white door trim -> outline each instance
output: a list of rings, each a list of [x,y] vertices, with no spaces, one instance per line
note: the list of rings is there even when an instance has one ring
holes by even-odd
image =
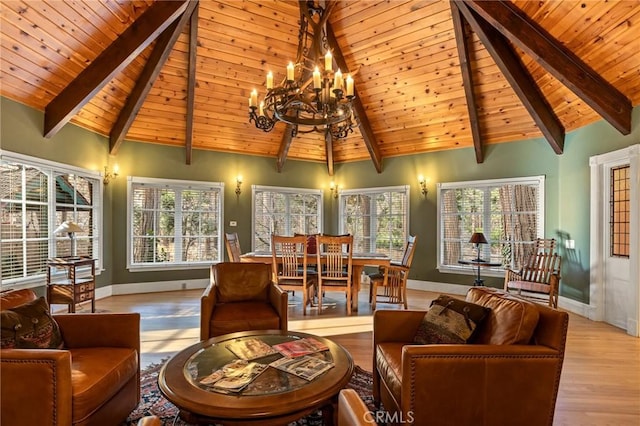
[[[640,260],[640,169],[640,143],[623,149],[591,157],[589,163],[591,171],[590,226],[590,307],[589,319],[601,322],[604,318],[604,260],[608,249],[605,245],[604,233],[609,231],[604,227],[608,220],[608,212],[604,208],[605,203],[604,196],[606,191],[604,186],[608,180],[605,173],[611,165],[629,162],[631,178],[631,190],[630,255],[630,280],[632,287],[629,300],[627,326],[627,333],[634,336],[638,336],[640,319],[640,268],[638,264]]]

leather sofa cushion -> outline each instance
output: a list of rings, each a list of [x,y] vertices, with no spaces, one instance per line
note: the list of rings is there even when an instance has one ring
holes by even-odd
[[[36,300],[37,298],[36,294],[32,290],[28,289],[22,289],[18,290],[13,290],[0,293],[0,310],[10,309],[17,306]]]
[[[216,336],[231,333],[240,330],[257,330],[280,329],[280,318],[275,310],[270,304],[263,302],[250,301],[246,302],[241,302],[217,304],[212,314],[210,326],[211,334]]]
[[[138,355],[135,350],[130,348],[99,347],[79,348],[70,349],[72,362],[72,371],[71,375],[73,394],[73,419],[75,423],[87,418],[111,399],[138,371]]]
[[[402,348],[409,343],[403,342],[384,342],[377,345],[376,352],[376,366],[377,370],[380,374],[382,380],[389,389],[396,402],[400,402],[401,398],[402,378]]]
[[[512,344],[529,344],[539,320],[539,311],[533,303],[496,289],[485,287],[472,287],[467,294],[466,300],[492,309],[477,331],[472,343],[497,345]]]
[[[272,271],[270,264],[253,263],[220,263],[213,268],[216,285],[217,299],[219,303],[237,302],[249,300],[264,301],[268,300],[268,294]]]

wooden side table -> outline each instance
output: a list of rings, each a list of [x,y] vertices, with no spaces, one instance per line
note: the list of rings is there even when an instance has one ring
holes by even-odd
[[[75,308],[76,304],[87,301],[91,301],[91,312],[95,312],[95,259],[87,257],[79,257],[64,257],[49,259],[47,266],[47,300],[49,305],[56,304],[64,304],[68,305],[68,312],[75,313]],[[64,270],[63,274],[55,272],[60,269]]]
[[[460,259],[462,260],[458,260],[458,264],[467,265],[477,266],[477,277],[474,282],[474,286],[483,286],[485,281],[481,278],[480,267],[495,267],[502,266],[502,263],[488,261],[481,259],[466,260]]]

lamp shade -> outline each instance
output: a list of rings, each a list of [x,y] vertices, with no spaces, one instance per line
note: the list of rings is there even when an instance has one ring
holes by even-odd
[[[487,240],[482,232],[477,232],[473,233],[469,241],[469,243],[478,244],[487,244]]]
[[[74,222],[70,221],[64,221],[62,224],[55,229],[54,234],[63,233],[67,233],[84,232],[84,231],[79,225]]]

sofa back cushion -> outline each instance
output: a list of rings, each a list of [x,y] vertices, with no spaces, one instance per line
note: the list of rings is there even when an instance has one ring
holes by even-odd
[[[224,262],[212,266],[211,274],[214,282],[217,295],[217,299],[219,303],[225,303],[245,301],[267,301],[272,273],[271,265],[263,263],[233,262]]]
[[[482,344],[528,344],[531,340],[539,319],[539,312],[537,307],[534,303],[493,288],[483,287],[472,287],[467,294],[466,300],[492,309],[474,336],[473,343]]]

